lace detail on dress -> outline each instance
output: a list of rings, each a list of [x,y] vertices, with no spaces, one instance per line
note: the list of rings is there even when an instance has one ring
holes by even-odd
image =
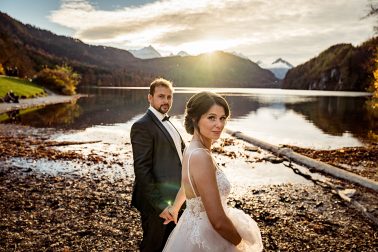
[[[218,186],[218,187],[222,201],[222,203],[227,203],[227,198],[230,193],[231,189],[231,187],[230,183],[223,172],[219,169],[217,167],[216,174],[216,178]],[[194,215],[198,215],[200,213],[205,211],[205,209],[202,202],[201,197],[194,197],[196,198],[187,199],[186,202],[186,209],[191,213]]]
[[[230,193],[231,189],[231,185],[229,181],[225,175],[223,171],[218,168],[217,167],[216,174],[217,174],[216,179],[217,177],[218,188],[220,192],[221,197],[226,199]]]
[[[186,218],[183,221],[187,222],[187,231],[189,234],[189,239],[193,244],[197,244],[200,247],[204,249],[210,249],[202,238],[200,232],[200,226],[196,224],[200,221],[204,219],[208,219],[205,210],[201,197],[194,197],[196,198],[186,199],[186,208],[181,218]],[[216,170],[216,178],[222,202],[223,207],[226,207],[227,203],[227,198],[231,190],[231,186],[230,183],[223,172],[218,167]]]

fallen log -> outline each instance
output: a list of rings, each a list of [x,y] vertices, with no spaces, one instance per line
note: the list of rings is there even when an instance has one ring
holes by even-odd
[[[239,131],[233,131],[229,129],[225,129],[227,133],[235,137],[239,138],[252,144],[259,147],[269,151],[279,156],[282,156],[293,162],[316,170],[333,176],[339,178],[346,180],[350,182],[355,183],[378,192],[378,182],[341,169],[319,161],[312,159],[300,154],[295,152],[289,148],[281,148],[276,146],[254,138],[243,133]]]
[[[44,144],[47,146],[60,146],[75,145],[90,144],[102,142],[102,140],[99,140],[95,141],[83,141],[79,142],[75,141],[70,141],[54,142],[48,142]]]

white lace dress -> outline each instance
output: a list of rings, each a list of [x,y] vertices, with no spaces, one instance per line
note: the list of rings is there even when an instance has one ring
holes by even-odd
[[[263,248],[260,231],[256,223],[251,217],[240,210],[227,206],[227,198],[230,192],[231,187],[230,183],[223,172],[217,167],[216,176],[217,182],[225,212],[232,222],[242,238],[242,242],[237,247],[225,239],[216,232],[212,226],[209,220],[200,197],[191,198],[186,200],[186,208],[169,238],[163,251],[191,252],[210,251],[246,251],[251,252],[258,251],[262,251]],[[192,186],[191,180],[189,175],[189,180]],[[189,174],[189,165],[188,172]]]

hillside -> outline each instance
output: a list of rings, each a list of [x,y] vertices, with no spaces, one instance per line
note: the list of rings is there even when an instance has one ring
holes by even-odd
[[[127,51],[108,47],[88,45],[76,39],[56,35],[48,31],[39,29],[29,25],[25,25],[13,19],[4,13],[0,13],[0,62],[4,67],[17,68],[17,75],[20,77],[31,77],[45,66],[53,66],[65,63],[70,65],[83,76],[82,84],[97,84],[103,80],[108,80],[113,78],[115,69],[128,66],[132,68],[133,64],[138,60]]]
[[[196,56],[177,56],[146,60],[145,59],[143,68],[148,72],[152,74],[156,74],[160,73],[169,79],[171,79],[183,86],[236,87],[278,88],[278,81],[270,71],[261,68],[256,64],[249,60],[241,58],[225,52],[219,51],[214,53],[203,54]]]
[[[72,66],[74,70],[82,75],[81,85],[118,86],[147,86],[154,77],[164,77],[173,81],[176,86],[210,86],[215,87],[219,86],[236,87],[275,87],[277,80],[273,74],[259,67],[251,61],[245,60],[231,54],[218,52],[210,57],[206,55],[179,57],[169,57],[143,60],[136,58],[128,51],[109,47],[88,45],[76,39],[56,35],[48,31],[39,29],[29,25],[25,25],[0,12],[0,63],[6,68],[18,69],[14,72],[16,76],[30,78],[45,66],[51,67],[65,63]]]
[[[291,89],[341,90],[350,91],[365,91],[371,83],[374,63],[374,55],[376,55],[378,46],[378,37],[375,37],[356,47],[350,44],[340,44],[332,46],[314,58],[305,63],[293,68],[288,71],[282,85],[282,88]]]

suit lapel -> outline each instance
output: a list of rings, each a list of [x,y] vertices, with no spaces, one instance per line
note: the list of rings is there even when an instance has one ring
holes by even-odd
[[[176,152],[177,154],[177,150],[173,140],[171,136],[160,120],[149,110],[147,110],[147,113],[158,128],[163,132],[165,136],[168,140],[169,142]],[[180,137],[181,139],[181,136]]]

